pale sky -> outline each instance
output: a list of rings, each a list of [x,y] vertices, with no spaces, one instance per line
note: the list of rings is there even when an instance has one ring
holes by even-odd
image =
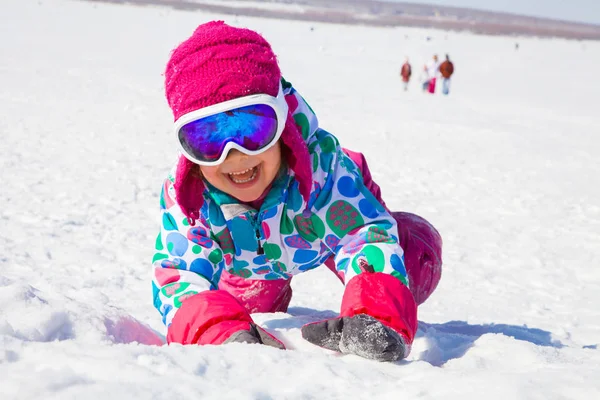
[[[408,2],[422,4],[434,4],[450,6],[474,8],[486,10],[506,12],[557,19],[591,23],[600,25],[600,0],[404,0],[404,2]],[[403,0],[386,0],[389,1],[398,1],[402,2]]]

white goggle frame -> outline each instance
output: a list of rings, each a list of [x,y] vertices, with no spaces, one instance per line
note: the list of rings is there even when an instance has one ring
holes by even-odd
[[[281,136],[285,127],[288,111],[288,106],[280,82],[277,98],[266,94],[258,94],[242,97],[205,107],[183,115],[174,122],[174,129],[177,143],[180,151],[187,159],[194,163],[205,166],[215,166],[221,164],[226,158],[231,149],[235,149],[243,153],[251,156],[261,154],[273,146]],[[277,119],[277,131],[272,141],[264,147],[255,151],[251,151],[231,141],[226,144],[219,159],[212,161],[206,161],[198,160],[186,151],[179,139],[179,132],[182,127],[189,123],[209,116],[239,108],[257,104],[267,105],[274,109]]]

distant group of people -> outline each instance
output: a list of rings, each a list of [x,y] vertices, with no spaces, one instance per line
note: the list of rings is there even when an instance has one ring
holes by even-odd
[[[441,77],[442,85],[442,92],[444,95],[448,95],[450,90],[450,81],[454,71],[454,66],[448,54],[446,54],[446,60],[440,63],[437,54],[436,54],[430,62],[424,65],[421,79],[422,91],[434,94],[436,90],[437,79]],[[408,86],[412,73],[412,67],[407,56],[401,69],[400,74],[403,83],[404,91],[408,90]]]

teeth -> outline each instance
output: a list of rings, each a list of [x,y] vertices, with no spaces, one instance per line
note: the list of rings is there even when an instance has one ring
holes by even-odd
[[[253,169],[254,167],[250,168],[249,168],[245,170],[238,172],[229,173],[229,175],[241,175],[246,173]]]
[[[231,173],[229,175],[231,180],[234,182],[239,184],[249,182],[255,179],[258,169],[254,167],[241,172]],[[237,175],[241,175],[247,173],[252,170],[253,171],[252,175],[249,178],[245,179],[236,179],[235,176]]]

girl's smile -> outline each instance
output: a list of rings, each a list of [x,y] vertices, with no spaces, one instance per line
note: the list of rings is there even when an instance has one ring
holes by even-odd
[[[216,166],[200,166],[201,174],[211,185],[243,202],[251,202],[257,200],[269,187],[275,178],[281,166],[281,146],[279,141],[275,145],[263,153],[254,156],[250,156],[236,150],[231,150],[223,163]]]
[[[257,177],[260,171],[260,163],[259,165],[252,167],[246,169],[242,171],[228,173],[229,178],[236,184],[240,185],[250,183],[254,181]]]

